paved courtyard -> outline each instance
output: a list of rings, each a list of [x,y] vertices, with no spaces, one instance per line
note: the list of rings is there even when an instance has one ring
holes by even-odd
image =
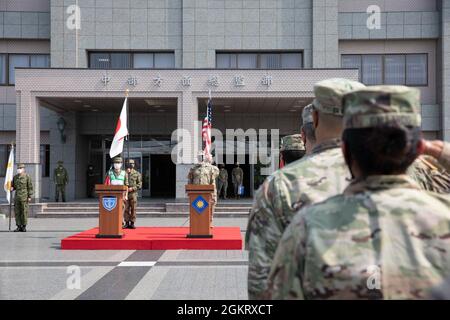
[[[247,250],[225,251],[187,251],[183,250],[151,251],[120,251],[116,250],[92,251],[64,251],[60,249],[60,239],[70,235],[97,226],[97,218],[53,218],[29,219],[28,233],[8,232],[8,219],[0,218],[0,299],[247,299]],[[142,226],[187,226],[189,222],[187,218],[140,218],[137,223]],[[240,226],[244,238],[247,218],[215,218],[215,226]]]

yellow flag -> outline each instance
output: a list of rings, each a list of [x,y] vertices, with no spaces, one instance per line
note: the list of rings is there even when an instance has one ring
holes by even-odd
[[[11,149],[8,161],[4,185],[4,189],[6,193],[6,198],[8,202],[9,203],[10,203],[11,191],[11,186],[14,173],[13,171],[14,169],[14,147],[11,147]]]

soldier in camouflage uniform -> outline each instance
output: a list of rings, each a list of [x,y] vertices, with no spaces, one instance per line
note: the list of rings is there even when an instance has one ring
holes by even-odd
[[[309,155],[284,168],[277,171],[269,177],[265,181],[256,193],[247,228],[246,239],[246,246],[249,252],[248,292],[250,299],[264,299],[267,286],[267,279],[274,254],[283,232],[289,223],[295,211],[304,206],[324,200],[331,196],[341,193],[347,185],[350,174],[346,165],[340,149],[340,137],[342,129],[341,99],[344,94],[352,90],[364,87],[361,83],[344,79],[329,79],[317,83],[314,87],[315,96],[314,107],[316,145]]]
[[[58,165],[54,170],[55,195],[55,201],[58,202],[59,200],[60,195],[63,202],[66,202],[65,192],[65,188],[69,181],[68,173],[66,169],[63,166],[63,161],[58,161]]]
[[[216,166],[211,164],[209,160],[206,159],[203,152],[199,152],[199,163],[195,164],[190,170],[188,174],[188,183],[198,185],[214,185],[214,188],[211,220],[211,222],[213,217],[215,206],[217,202],[217,196],[216,179],[219,174],[219,170]]]
[[[313,119],[312,112],[313,114],[313,106],[314,105],[310,104],[306,106],[305,106],[302,112],[302,123],[301,134],[304,145],[306,150],[306,154],[310,154],[313,149],[316,142]]]
[[[17,174],[13,178],[11,186],[11,191],[15,191],[14,207],[15,217],[17,228],[14,232],[26,232],[26,228],[28,216],[29,203],[33,194],[33,185],[30,177],[25,171],[25,164],[18,164]]]
[[[239,191],[239,187],[242,185],[243,181],[243,170],[239,167],[239,163],[237,162],[235,167],[232,170],[232,181],[235,199],[239,199],[240,198]]]
[[[378,86],[354,91],[344,96],[344,116],[343,151],[346,161],[354,179],[341,195],[334,196],[325,201],[305,208],[297,213],[283,235],[275,255],[269,277],[269,292],[271,298],[280,299],[426,299],[432,287],[441,283],[450,273],[450,196],[422,190],[405,172],[424,147],[420,137],[421,119],[417,109],[420,105],[420,90],[399,86]]]
[[[127,167],[128,187],[128,197],[126,203],[124,219],[125,221],[124,228],[135,229],[136,216],[137,200],[138,192],[142,187],[142,179],[141,175],[135,168],[135,163],[133,159],[129,159]]]
[[[286,166],[287,165],[293,162],[302,158],[305,154],[305,147],[302,138],[301,134],[290,135],[286,136],[281,139],[281,145],[280,150],[281,158]]]
[[[224,166],[222,165],[220,169],[217,181],[217,196],[220,197],[223,189],[223,199],[227,199],[228,178],[228,172]]]

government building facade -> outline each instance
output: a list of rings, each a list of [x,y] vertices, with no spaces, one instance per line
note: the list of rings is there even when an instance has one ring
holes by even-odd
[[[69,172],[69,184],[66,190],[68,201],[87,197],[87,167],[92,164],[99,184],[110,165],[109,149],[126,91],[129,91],[129,139],[124,156],[129,152],[143,176],[142,198],[184,198],[188,171],[201,148],[196,140],[210,95],[213,108],[212,125],[225,135],[227,130],[249,132],[268,133],[271,146],[277,146],[279,137],[300,132],[302,108],[313,100],[313,83],[327,78],[340,77],[358,80],[368,85],[399,84],[417,87],[421,92],[424,137],[450,141],[450,0],[444,0],[225,0],[0,0],[0,174],[4,176],[10,143],[16,143],[16,161],[25,163],[35,185],[35,201],[54,200],[53,170],[60,159]],[[263,168],[275,169],[278,156],[275,152],[270,163],[253,162],[246,141],[241,159],[236,155],[225,161],[230,174],[234,162],[240,161],[243,169],[246,195],[250,197],[264,179]],[[181,160],[173,161],[173,147],[183,145]],[[233,139],[221,142],[237,149],[238,142]]]

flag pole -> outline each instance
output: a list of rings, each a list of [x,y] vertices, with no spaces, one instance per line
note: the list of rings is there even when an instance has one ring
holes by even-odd
[[[10,190],[9,189],[10,194],[9,203],[9,231],[11,231],[12,212],[12,198],[11,186],[9,186]],[[11,152],[14,152],[14,146],[12,141],[11,146]]]
[[[130,159],[130,146],[129,142],[130,130],[129,124],[130,122],[129,117],[130,119],[129,101],[127,100],[127,107],[126,105],[127,111],[127,124],[128,134],[126,138],[127,138],[127,154],[128,162]],[[126,98],[128,98],[129,94],[129,89],[126,89],[125,96],[126,94]]]

